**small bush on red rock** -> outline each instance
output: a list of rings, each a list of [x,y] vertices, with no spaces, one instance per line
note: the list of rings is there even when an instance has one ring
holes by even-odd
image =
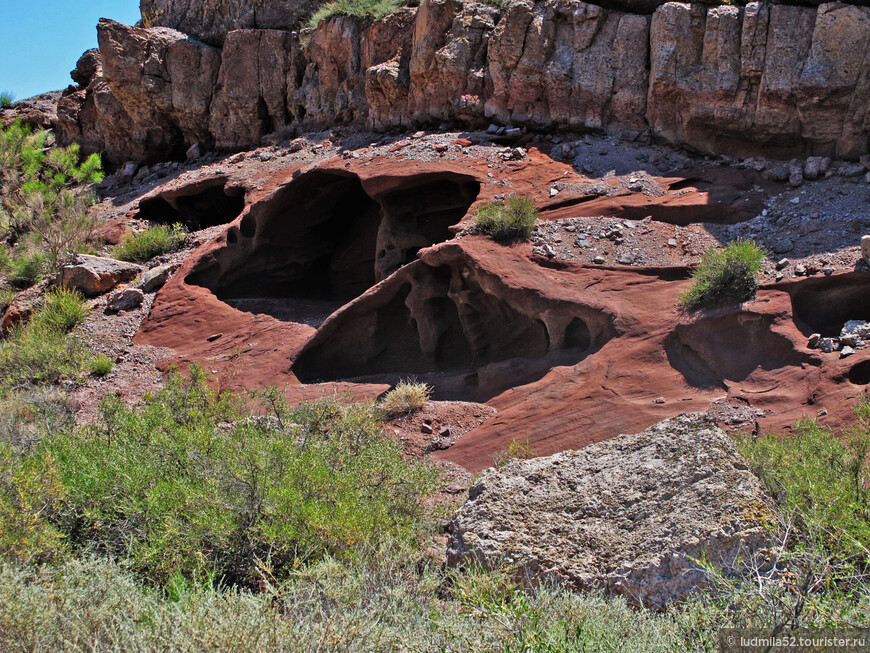
[[[690,310],[714,307],[727,302],[743,302],[753,298],[758,287],[756,275],[761,269],[765,253],[754,241],[736,240],[723,249],[709,249],[704,253],[698,266],[693,273],[694,285],[682,294],[679,301],[682,306]]]
[[[495,240],[526,239],[531,235],[538,217],[538,211],[533,201],[530,197],[522,195],[516,195],[508,198],[504,201],[495,201],[478,208],[474,217],[474,225],[479,231],[488,235]]]

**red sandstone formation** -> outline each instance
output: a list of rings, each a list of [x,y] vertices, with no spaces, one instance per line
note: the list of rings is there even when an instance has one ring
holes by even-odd
[[[502,244],[468,233],[454,239],[477,204],[503,192],[482,161],[471,158],[430,162],[376,158],[370,161],[337,159],[314,166],[289,168],[261,179],[248,191],[243,209],[214,240],[199,248],[161,292],[135,341],[174,348],[180,361],[198,360],[242,386],[283,385],[292,401],[338,392],[373,398],[401,378],[413,375],[435,387],[436,397],[485,401],[499,412],[437,455],[476,471],[491,464],[493,454],[515,439],[528,440],[536,454],[546,454],[637,431],[678,412],[705,410],[721,399],[739,400],[764,413],[758,420],[762,429],[783,429],[803,414],[815,416],[820,407],[840,416],[870,381],[870,349],[845,359],[806,348],[808,334],[836,335],[847,319],[869,319],[868,274],[855,272],[767,286],[747,305],[688,315],[677,310],[677,296],[689,285],[686,268],[592,267],[533,254],[531,243]],[[761,196],[734,203],[739,188],[753,185],[748,172],[719,178],[703,169],[689,179],[657,179],[659,186],[672,189],[655,198],[641,193],[611,197],[564,191],[551,198],[546,190],[555,179],[581,189],[586,179],[533,149],[526,160],[510,163],[501,172],[512,191],[534,194],[544,220],[590,214],[638,219],[647,215],[664,222],[735,222],[759,212]],[[220,177],[194,187],[170,184],[141,201],[141,212],[156,210],[206,215],[205,208],[240,192]]]

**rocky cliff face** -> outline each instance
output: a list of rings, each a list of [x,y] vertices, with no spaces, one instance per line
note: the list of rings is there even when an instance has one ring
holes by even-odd
[[[835,3],[816,8],[750,3],[745,7],[665,3],[652,16],[609,9],[576,0],[514,1],[503,9],[461,0],[428,0],[419,9],[406,8],[378,22],[341,16],[325,21],[303,41],[298,32],[268,29],[230,29],[219,49],[173,29],[130,27],[103,20],[98,27],[102,64],[80,90],[64,97],[58,114],[61,139],[104,151],[112,161],[179,157],[195,141],[207,147],[240,148],[258,144],[265,135],[284,129],[350,125],[382,130],[442,125],[479,126],[489,122],[545,130],[624,130],[638,134],[647,130],[660,139],[705,151],[741,155],[762,153],[782,157],[819,154],[853,158],[868,151],[870,123],[870,8]],[[246,21],[220,14],[210,22],[169,21],[211,41],[221,42],[215,35]],[[253,25],[273,24],[258,14]],[[152,2],[176,7],[170,0]]]
[[[163,26],[179,30],[197,39],[213,45],[222,45],[228,32],[239,29],[280,29],[284,30],[296,28],[322,3],[315,0],[237,0],[230,2],[218,0],[140,0],[140,8],[144,23],[153,26]]]

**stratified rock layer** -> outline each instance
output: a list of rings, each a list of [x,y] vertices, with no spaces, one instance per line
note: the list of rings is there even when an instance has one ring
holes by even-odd
[[[701,559],[730,573],[751,560],[763,567],[770,549],[776,545],[773,503],[728,436],[698,413],[670,418],[636,435],[623,435],[578,451],[511,463],[500,469],[488,470],[470,490],[468,500],[451,521],[448,545],[449,564],[475,562],[489,568],[516,567],[527,584],[555,582],[583,590],[600,589],[619,594],[648,607],[661,608],[707,583],[707,573],[698,565]]]
[[[259,18],[255,21],[215,18],[217,33],[205,22],[167,21],[222,45],[221,50],[172,29],[127,27],[104,19],[98,27],[102,70],[93,65],[89,84],[63,98],[58,114],[60,137],[106,153],[110,160],[178,158],[195,142],[207,147],[241,148],[259,144],[264,135],[325,126],[352,125],[381,130],[443,125],[480,126],[490,122],[546,130],[604,129],[651,133],[664,140],[718,153],[788,156],[818,154],[854,157],[867,152],[870,135],[870,8],[838,3],[807,7],[750,3],[744,7],[667,2],[650,15],[628,13],[575,0],[516,0],[502,9],[475,2],[429,0],[416,9],[407,7],[379,21],[340,16],[321,22],[304,44],[297,32],[261,27],[282,23]],[[256,29],[220,30],[256,24]]]

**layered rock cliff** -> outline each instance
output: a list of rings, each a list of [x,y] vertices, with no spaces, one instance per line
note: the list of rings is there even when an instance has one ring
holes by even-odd
[[[870,8],[837,3],[806,7],[750,3],[744,7],[665,3],[651,15],[627,13],[574,0],[514,1],[502,9],[475,2],[428,0],[418,8],[405,8],[379,22],[342,16],[323,21],[314,32],[230,28],[250,22],[215,17],[215,27],[193,29],[181,20],[174,23],[222,46],[217,48],[173,29],[130,27],[103,19],[98,27],[101,60],[85,84],[62,99],[58,118],[61,140],[104,152],[109,160],[179,158],[192,143],[221,148],[245,148],[274,132],[345,124],[379,130],[449,125],[461,127],[496,123],[549,131],[624,130],[711,152],[785,157],[816,154],[853,158],[868,151],[870,130]],[[272,24],[259,16],[252,24]]]

